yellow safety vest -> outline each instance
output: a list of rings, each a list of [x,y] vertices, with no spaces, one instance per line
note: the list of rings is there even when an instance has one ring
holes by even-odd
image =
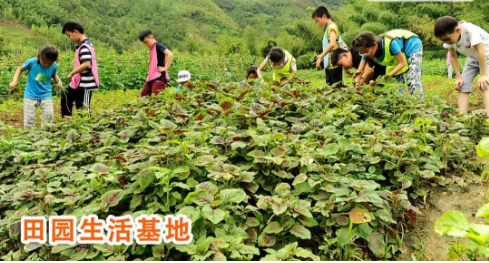
[[[287,62],[282,68],[278,69],[274,68],[273,65],[271,65],[271,61],[269,61],[272,68],[273,70],[273,81],[280,81],[281,78],[286,77],[290,74],[290,70],[292,61],[294,58],[289,52],[284,49],[285,50],[283,50],[287,58]]]
[[[405,40],[409,39],[412,37],[418,37],[417,35],[407,30],[398,29],[389,31],[385,34],[384,41],[384,59],[381,61],[374,57],[374,61],[380,65],[386,66],[386,74],[390,73],[398,64],[397,59],[391,55],[390,48],[391,41],[396,38],[401,38]],[[405,61],[405,66],[398,72],[395,74],[397,75],[401,74],[409,70],[407,58],[404,51],[402,53],[403,58]]]

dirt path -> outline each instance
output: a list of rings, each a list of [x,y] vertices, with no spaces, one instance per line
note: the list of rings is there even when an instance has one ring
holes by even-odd
[[[419,217],[418,222],[415,227],[406,234],[404,238],[405,243],[408,247],[408,251],[401,258],[406,261],[417,260],[429,260],[444,261],[449,247],[457,242],[456,238],[446,237],[442,237],[434,232],[434,224],[436,220],[449,210],[459,210],[466,216],[471,223],[484,223],[486,220],[474,217],[478,209],[484,205],[484,196],[489,187],[487,185],[482,185],[475,180],[465,187],[455,185],[437,188],[428,196],[426,206],[421,209],[423,215]]]

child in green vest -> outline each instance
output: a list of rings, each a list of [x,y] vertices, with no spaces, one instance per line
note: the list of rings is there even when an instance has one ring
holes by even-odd
[[[316,66],[319,70],[321,67],[321,63],[323,60],[323,65],[325,69],[326,83],[331,86],[335,83],[343,81],[342,68],[332,64],[330,59],[330,55],[331,51],[338,49],[340,43],[343,43],[340,34],[338,27],[332,20],[328,10],[325,6],[320,6],[313,12],[312,17],[315,21],[318,26],[326,28],[324,33],[322,45],[323,51],[319,56],[317,56]],[[345,48],[347,46],[342,46]]]
[[[297,69],[296,63],[296,59],[287,51],[280,47],[273,47],[266,58],[259,66],[257,70],[257,74],[261,84],[263,86],[265,85],[265,81],[263,79],[262,71],[269,62],[271,66],[273,71],[273,81],[280,81],[284,78],[287,78],[287,82],[290,82],[295,76]]]
[[[363,72],[368,60],[372,59],[380,65],[386,66],[386,72],[388,77],[393,77],[399,82],[407,83],[410,94],[418,93],[419,98],[424,97],[421,80],[422,50],[423,50],[422,43],[418,36],[409,31],[405,30],[395,29],[387,32],[376,37],[372,32],[363,32],[356,36],[352,43],[354,48],[363,56],[358,71]],[[404,87],[400,87],[399,91],[404,92]]]

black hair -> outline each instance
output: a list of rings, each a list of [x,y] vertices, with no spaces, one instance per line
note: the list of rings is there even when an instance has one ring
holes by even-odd
[[[331,18],[330,14],[327,8],[323,6],[321,6],[317,8],[316,9],[312,14],[312,18],[319,17],[317,18],[322,18],[325,14],[327,18]]]
[[[371,32],[365,31],[367,32],[363,32],[357,35],[352,42],[352,46],[356,49],[360,48],[361,47],[365,47],[369,48],[374,46],[374,45],[377,41],[378,40],[376,36]]]
[[[258,67],[254,65],[250,65],[250,66],[247,70],[246,74],[246,78],[248,78],[249,75],[253,74],[257,75],[257,69]]]
[[[144,41],[145,38],[151,35],[153,35],[154,36],[151,30],[147,29],[146,29],[142,31],[141,30],[139,37],[140,41]]]
[[[445,17],[438,18],[435,22],[434,29],[435,37],[440,37],[446,34],[450,34],[454,33],[455,30],[458,25],[458,23],[457,19],[451,16],[443,16]]]
[[[273,62],[277,63],[281,61],[285,56],[285,54],[284,50],[280,47],[272,47],[269,53],[269,59]]]
[[[332,51],[331,54],[331,61],[332,65],[337,65],[339,59],[342,54],[347,53],[350,51],[342,48],[338,48],[338,49]]]
[[[58,50],[53,46],[51,45],[45,45],[47,46],[43,46],[39,51],[38,55],[38,59],[46,59],[50,61],[57,61],[59,54]]]
[[[73,20],[71,20],[67,22],[63,25],[62,32],[62,34],[65,34],[66,31],[70,32],[74,32],[76,29],[79,33],[84,34],[84,29],[82,25],[78,22]]]

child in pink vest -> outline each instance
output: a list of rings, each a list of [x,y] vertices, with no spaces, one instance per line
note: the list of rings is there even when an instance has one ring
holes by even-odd
[[[167,48],[162,44],[156,41],[153,34],[151,30],[143,30],[140,34],[140,41],[150,49],[150,55],[148,76],[141,92],[141,96],[151,96],[151,94],[158,95],[160,91],[165,89],[168,82],[170,80],[168,72],[170,66],[173,58],[173,53]]]
[[[61,109],[62,117],[70,118],[72,115],[73,102],[78,110],[85,109],[90,115],[90,106],[92,91],[98,89],[99,85],[98,70],[95,51],[92,42],[84,35],[84,29],[81,24],[75,21],[68,21],[63,26],[62,33],[67,35],[73,43],[78,43],[75,49],[74,68],[68,75],[67,78],[70,83],[61,98]]]

